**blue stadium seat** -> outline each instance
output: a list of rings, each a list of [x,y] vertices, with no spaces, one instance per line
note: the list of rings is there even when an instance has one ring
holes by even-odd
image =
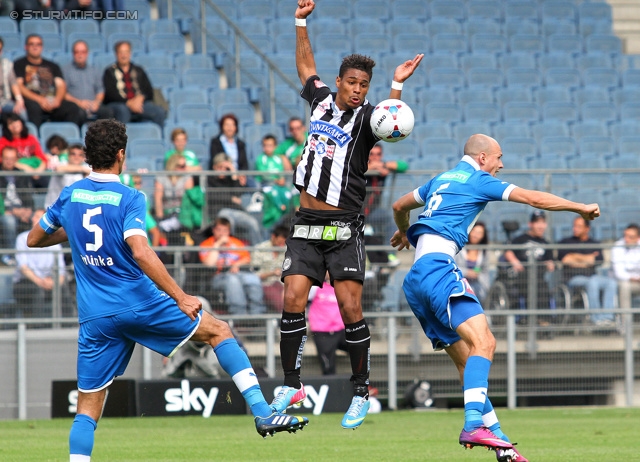
[[[479,102],[492,104],[494,102],[493,93],[491,89],[485,88],[486,89],[478,88],[464,88],[459,90],[456,94],[457,103],[463,107],[468,103],[473,102]]]
[[[140,26],[140,31],[144,36],[148,38],[151,34],[156,33],[169,33],[173,34],[180,33],[180,29],[178,23],[173,19],[163,18],[159,18],[161,19],[143,21]]]
[[[4,44],[3,56],[6,57],[9,51],[18,51],[21,57],[24,55],[24,42],[21,35],[17,32],[9,32],[5,33],[3,30],[2,37]]]
[[[224,114],[231,113],[235,115],[241,123],[250,123],[254,121],[255,116],[255,112],[251,104],[241,103],[223,103],[217,106],[217,112],[219,116]]]
[[[179,128],[185,130],[187,134],[189,142],[193,140],[199,140],[203,139],[203,131],[202,124],[197,122],[185,122],[178,124],[171,120],[167,120],[163,128],[163,138],[167,146],[171,146],[171,134],[173,130]]]
[[[100,52],[96,52],[91,54],[90,61],[92,65],[101,70],[103,70],[107,67],[115,63],[115,57],[113,52],[106,52],[102,51]],[[145,66],[145,70],[147,69]]]
[[[583,82],[585,86],[594,86],[604,88],[613,89],[619,87],[619,77],[617,72],[615,69],[607,68],[589,68],[584,71],[583,76]]]
[[[548,158],[536,157],[528,160],[528,169],[533,169],[566,170],[568,169],[567,159],[563,157],[552,157]],[[552,190],[553,193],[559,194],[565,197],[567,196],[567,190],[563,188],[561,192]]]
[[[618,156],[612,157],[607,160],[607,164],[608,168],[616,168],[635,169],[640,168],[640,157],[637,153],[625,154],[620,153]],[[635,202],[638,200],[635,194],[630,194],[625,191],[624,196]]]
[[[509,42],[509,48],[512,53],[516,52],[538,54],[544,52],[545,48],[544,41],[542,37],[538,35],[521,34],[517,34],[510,37]]]
[[[507,43],[505,37],[499,34],[482,33],[473,35],[470,40],[471,50],[474,53],[488,53],[501,54],[507,52]]]
[[[434,0],[430,2],[430,18],[444,18],[453,19],[460,22],[465,21],[465,4],[459,0]]]
[[[113,50],[116,43],[123,41],[126,41],[130,43],[132,52],[143,52],[147,50],[145,38],[141,34],[125,33],[116,32],[111,34],[107,39],[107,50]]]
[[[58,33],[53,34],[51,33],[42,33],[39,34],[42,38],[44,45],[44,49],[43,54],[61,51],[67,50],[66,49],[64,36]]]
[[[556,34],[565,35],[575,35],[577,32],[576,22],[572,20],[568,19],[556,19],[552,20],[547,20],[542,23],[542,34],[546,37]]]
[[[387,27],[387,31],[392,38],[399,34],[429,35],[427,29],[426,31],[425,23],[414,18],[407,18],[400,21],[392,21],[388,23]],[[418,3],[410,0],[411,3]]]
[[[504,108],[505,104],[511,102],[532,102],[533,100],[532,93],[529,88],[521,87],[514,87],[510,86],[505,88],[499,89],[496,92],[496,100],[499,105]]]
[[[569,53],[575,55],[582,53],[582,37],[579,35],[571,35],[555,34],[547,37],[547,49],[549,53],[558,52]]]
[[[614,35],[596,34],[592,34],[586,38],[586,53],[592,53],[597,52],[610,54],[611,55],[618,55],[622,54],[622,44],[620,38]]]
[[[509,87],[523,87],[529,89],[536,88],[542,85],[542,79],[539,71],[534,68],[514,68],[507,69],[505,79],[506,85]]]
[[[219,75],[215,69],[185,69],[181,75],[181,83],[183,87],[194,86],[198,86],[210,89],[219,87]]]
[[[451,53],[460,55],[466,53],[468,49],[466,36],[461,34],[437,34],[432,37],[432,53]]]
[[[535,93],[535,99],[538,105],[541,107],[548,102],[571,102],[571,94],[568,88],[561,86],[555,86],[539,88]]]
[[[470,38],[477,34],[489,34],[500,35],[502,34],[501,27],[500,23],[495,21],[478,18],[472,18],[465,22],[464,31],[466,35]],[[506,40],[503,36],[503,42]]]
[[[477,121],[466,122],[454,125],[453,130],[453,135],[461,149],[471,135],[480,133],[489,135],[491,132],[490,124],[486,122],[475,120]]]
[[[296,36],[294,32],[287,32],[285,33],[279,33],[275,38],[274,45],[274,49],[276,53],[281,54],[287,54],[295,56],[296,39],[295,38]]]
[[[640,69],[628,69],[622,72],[622,86],[626,88],[635,87],[640,87]]]
[[[504,118],[505,122],[517,122],[530,124],[538,121],[540,116],[539,115],[538,104],[531,102],[526,102],[513,101],[505,103],[503,110]]]
[[[210,54],[225,54],[234,53],[235,49],[233,36],[229,34],[214,33],[205,34],[205,38],[206,52]],[[203,47],[201,37],[201,33],[198,27],[193,26],[191,32],[191,36],[193,40],[194,53],[203,53]],[[216,28],[211,28],[210,31],[216,31]]]
[[[171,53],[181,53],[185,52],[185,39],[181,34],[177,33],[172,34],[162,33],[154,33],[149,36],[147,45],[149,50]]]
[[[503,29],[503,33],[504,33],[509,42],[514,35],[539,36],[539,27],[536,20],[516,19],[510,18],[505,21]]]
[[[417,91],[417,96],[420,103],[425,106],[432,102],[436,102],[455,103],[456,101],[455,95],[453,89],[444,87],[437,87],[435,88],[423,88]]]
[[[241,0],[238,4],[238,9],[239,13],[238,18],[241,20],[246,17],[253,17],[262,20],[266,18],[272,18],[277,17],[276,3],[272,1],[256,0]]]
[[[51,136],[55,134],[62,136],[64,138],[80,138],[80,132],[79,128],[75,123],[69,122],[43,122],[39,129],[39,137],[44,143]]]
[[[608,129],[607,124],[601,121],[591,120],[576,123],[572,125],[571,130],[572,136],[579,142],[582,138],[592,136],[608,136]]]
[[[600,157],[603,159],[615,156],[617,152],[617,149],[614,141],[611,137],[605,136],[585,136],[579,142],[579,156],[589,157]]]
[[[314,49],[320,49],[327,53],[332,52],[341,55],[344,53],[352,53],[352,42],[348,35],[344,34],[337,34],[323,33],[317,35],[314,47]]]
[[[459,106],[454,103],[442,103],[434,102],[426,105],[426,122],[430,123],[435,122],[445,122],[450,123],[462,121],[462,112]]]
[[[99,34],[100,30],[99,21],[89,18],[84,20],[66,19],[60,21],[60,31],[62,35],[66,38],[69,46],[73,45],[73,42],[69,42],[69,35],[73,33],[84,33]]]
[[[416,158],[420,156],[420,147],[416,141],[412,138],[408,138],[396,143],[386,143],[384,146],[384,157],[389,160],[410,159]]]
[[[581,88],[577,88],[573,93],[573,100],[575,104],[579,107],[583,104],[587,102],[609,102],[609,93],[606,88],[601,87],[597,86],[586,86]]]
[[[240,88],[231,88],[223,89],[215,88],[217,89],[210,90],[208,99],[210,104],[217,105],[225,103],[235,103],[250,104],[249,95],[246,89]],[[276,95],[280,94],[278,90],[282,91],[282,87],[279,87],[276,91]],[[285,93],[292,93],[299,98],[294,92],[288,91]]]
[[[175,111],[176,117],[176,123],[180,123],[184,121],[187,121],[203,123],[210,122],[216,120],[216,108],[210,104],[204,103],[180,103]]]
[[[137,13],[137,20],[147,21],[151,20],[151,6],[149,0],[127,0],[126,6],[128,11]]]
[[[586,102],[581,107],[581,116],[583,121],[600,121],[608,124],[616,121],[618,117],[617,110],[614,104],[607,102]]]
[[[622,136],[618,139],[618,151],[620,155],[627,154],[632,154],[638,156],[640,159],[640,136],[640,132],[636,132],[636,135]]]
[[[172,110],[176,110],[181,103],[207,103],[209,99],[206,90],[203,88],[199,88],[194,86],[190,86],[187,88],[174,88],[169,95],[169,106]]]
[[[467,7],[466,16],[468,20],[475,19],[479,19],[483,20],[487,23],[497,23],[502,22],[502,17],[503,7],[500,1],[494,0],[469,0],[467,3]]]
[[[609,192],[613,187],[613,175],[605,173],[580,173],[575,175],[576,188],[581,191],[593,190],[597,190]],[[580,168],[598,168],[596,167],[587,167],[583,166]],[[593,157],[590,161],[594,161]]]
[[[137,53],[133,56],[132,61],[136,64],[140,66],[144,69],[151,68],[161,68],[174,69],[174,62],[173,55],[162,52],[151,52],[149,53]],[[113,56],[112,59],[113,62]]]
[[[533,20],[538,21],[539,17],[538,7],[538,3],[527,0],[507,0],[504,6],[505,16],[505,20]]]
[[[532,138],[511,136],[503,139],[500,142],[503,153],[505,153],[510,162],[514,158],[522,159],[525,162],[536,157],[537,157],[537,145],[536,140]]]
[[[118,33],[134,34],[136,35],[140,34],[140,22],[136,20],[117,20],[115,21],[103,21],[101,24],[101,29],[102,35],[108,38],[113,34]]]
[[[541,8],[541,18],[543,22],[550,20],[563,20],[561,19],[576,21],[577,10],[573,2],[557,0],[549,0],[542,3]]]
[[[501,112],[499,106],[493,103],[475,102],[470,102],[464,106],[464,117],[466,122],[481,122],[481,121],[493,124],[500,122],[501,118]]]
[[[203,169],[208,168],[204,165],[208,159],[210,155],[209,148],[209,141],[204,140],[200,139],[190,139],[187,144],[186,149],[193,151],[196,155],[196,157],[199,161]]]
[[[131,123],[126,125],[127,133],[130,141],[137,139],[158,140],[162,140],[162,130],[157,124],[149,122],[143,122],[141,123]]]
[[[543,54],[539,58],[539,67],[541,72],[543,73],[552,68],[574,68],[575,57],[570,53],[555,51],[557,52]]]
[[[127,168],[131,170],[132,167],[141,168],[145,168],[149,170],[162,170],[164,162],[164,155],[168,148],[161,139],[136,139],[128,143],[128,149]]]
[[[602,68],[611,69],[613,68],[611,56],[605,54],[599,53],[594,54],[585,54],[581,55],[576,58],[576,64],[577,68],[583,72],[586,70],[594,68]]]
[[[438,158],[449,159],[447,158],[459,159],[459,151],[458,144],[452,138],[431,138],[423,141],[421,148],[423,157],[432,158]]]
[[[20,31],[23,37],[27,38],[26,37],[31,34],[59,34],[60,32],[58,22],[53,20],[39,19],[21,20],[20,27]]]
[[[465,77],[461,70],[454,68],[433,68],[429,74],[429,85],[432,87],[441,87],[460,88],[465,86]]]
[[[507,70],[514,68],[521,68],[536,69],[536,62],[535,57],[533,54],[525,52],[511,52],[500,57],[499,59],[502,70],[506,73]]]
[[[525,122],[518,122],[504,121],[503,123],[495,125],[493,128],[493,137],[501,143],[506,138],[531,138],[531,132],[529,124]]]
[[[587,20],[598,20],[605,19],[612,22],[612,8],[607,2],[603,1],[591,1],[589,2],[583,2],[578,5],[578,10],[580,21]]]
[[[67,38],[67,51],[72,52],[71,48],[74,43],[79,40],[85,41],[88,45],[90,52],[102,52],[109,51],[113,56],[113,50],[106,50],[106,42],[104,38],[100,33],[80,32],[70,32]],[[77,22],[83,22],[82,20]],[[3,35],[3,39],[5,38]],[[115,62],[115,56],[114,59]]]
[[[467,73],[467,82],[469,87],[489,88],[492,89],[502,88],[504,84],[504,77],[500,69],[492,68],[475,68],[469,70]]]
[[[571,158],[576,156],[577,149],[575,142],[572,137],[550,136],[545,136],[539,142],[540,148],[539,146],[540,157],[548,160],[554,157],[565,158]]]
[[[640,120],[640,102],[633,101],[623,103],[620,107],[620,120]]]
[[[556,121],[545,121],[543,120],[531,126],[532,133],[534,138],[540,143],[540,141],[543,137],[548,136],[569,137],[570,135],[568,124]]]
[[[417,2],[413,0],[396,0],[390,4],[392,4],[391,12],[395,23],[403,22],[414,19],[421,21],[426,21],[429,15],[428,6],[428,2]],[[397,21],[401,19],[403,21]]]
[[[261,142],[262,138],[267,134],[274,135],[279,143],[285,139],[285,132],[284,127],[280,124],[262,124],[248,123],[243,125],[242,134],[243,138],[248,144],[252,145],[257,142]]]
[[[414,56],[418,53],[426,53],[429,49],[429,36],[422,34],[406,34],[402,33],[394,36],[392,40],[393,49],[395,50],[394,59],[398,61],[396,54],[403,54],[401,55]]]
[[[596,34],[608,35],[612,34],[612,21],[606,18],[596,19],[588,18],[590,19],[581,19],[579,24],[578,31],[583,37],[587,37],[591,35]]]
[[[435,18],[431,18],[425,25],[427,33],[432,38],[436,35],[442,34],[446,34],[453,35],[462,34],[462,28],[460,23],[454,19],[441,18],[437,17]]]
[[[418,69],[418,73],[422,67],[428,75],[434,68],[443,68],[456,69],[457,72],[458,64],[458,60],[457,56],[453,54],[443,53],[435,53],[433,54],[425,54],[425,55]]]
[[[12,19],[8,16],[0,16],[0,29],[4,35],[6,33],[13,33],[17,34],[19,31],[18,27],[18,23],[16,20]]]
[[[171,86],[178,86],[180,83],[178,75],[176,71],[172,69],[160,68],[147,68],[146,72],[154,88],[159,88]]]
[[[542,105],[542,118],[545,120],[549,120],[562,121],[568,123],[572,123],[578,120],[578,114],[576,108],[573,103],[569,102],[555,101],[548,101]]]
[[[496,55],[492,53],[481,53],[476,53],[464,55],[460,57],[460,65],[463,71],[466,73],[471,69],[476,68],[489,68],[494,69],[498,67],[497,62]]]
[[[578,70],[571,68],[550,68],[545,73],[545,82],[547,86],[552,86],[556,85],[560,86],[564,86],[568,88],[575,88],[581,86],[581,78]]]
[[[373,55],[392,52],[392,42],[387,34],[363,33],[359,33],[354,38],[354,49],[361,53],[368,55]]]
[[[432,138],[452,138],[451,124],[444,122],[434,122],[432,123],[426,123],[416,124],[411,134],[412,137],[422,145],[423,141]]]

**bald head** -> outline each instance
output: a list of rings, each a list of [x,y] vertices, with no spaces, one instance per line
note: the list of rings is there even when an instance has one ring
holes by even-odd
[[[488,153],[496,148],[496,146],[499,146],[496,140],[486,135],[480,134],[473,134],[467,141],[464,147],[464,154],[473,157],[475,160],[479,154],[483,152]]]

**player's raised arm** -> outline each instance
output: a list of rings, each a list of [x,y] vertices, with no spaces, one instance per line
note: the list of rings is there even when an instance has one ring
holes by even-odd
[[[414,196],[414,192],[412,191],[399,198],[393,205],[393,210],[394,220],[398,228],[390,240],[391,245],[399,250],[411,248],[406,234],[410,224],[410,211],[424,205],[417,202]]]
[[[314,0],[298,0],[298,7],[295,12],[296,38],[296,64],[298,75],[303,86],[310,76],[317,74],[315,62],[306,26],[306,18],[312,12],[315,7]]]
[[[401,99],[402,87],[404,82],[412,75],[424,56],[424,54],[417,54],[412,60],[408,60],[398,66],[395,70],[389,98],[396,99]]]
[[[587,204],[574,202],[549,193],[533,190],[529,190],[518,187],[513,190],[509,196],[509,201],[527,204],[533,207],[551,211],[569,211],[577,213],[587,220],[592,220],[600,216],[600,210],[597,203]]]

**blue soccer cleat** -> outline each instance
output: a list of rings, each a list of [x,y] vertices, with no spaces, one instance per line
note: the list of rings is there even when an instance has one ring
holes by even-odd
[[[303,385],[298,389],[287,386],[282,387],[272,402],[270,406],[275,412],[283,413],[289,407],[303,402],[307,396]]]
[[[302,430],[309,422],[306,417],[288,415],[281,413],[275,412],[266,417],[255,417],[256,429],[259,434],[265,438],[269,435],[272,436],[278,432],[288,431],[290,433],[294,433],[298,430]]]
[[[370,403],[367,396],[363,397],[359,396],[354,396],[350,406],[342,420],[342,427],[346,429],[356,429],[362,424],[366,416],[370,406]]]

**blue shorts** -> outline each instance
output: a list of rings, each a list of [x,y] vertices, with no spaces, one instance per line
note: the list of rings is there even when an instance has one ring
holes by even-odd
[[[170,356],[194,334],[200,323],[200,314],[194,322],[181,311],[173,299],[163,294],[163,298],[149,306],[138,307],[120,314],[90,320],[81,324],[79,330],[77,368],[78,390],[84,392],[93,392],[98,391],[110,385],[114,378],[123,374],[131,358],[136,342],[164,356]]]
[[[403,288],[407,301],[427,336],[431,340],[434,349],[439,350],[449,346],[462,338],[456,333],[457,327],[466,320],[484,312],[481,305],[469,284],[456,265],[453,258],[446,254],[440,253],[430,253],[421,257],[412,267],[403,282]]]

